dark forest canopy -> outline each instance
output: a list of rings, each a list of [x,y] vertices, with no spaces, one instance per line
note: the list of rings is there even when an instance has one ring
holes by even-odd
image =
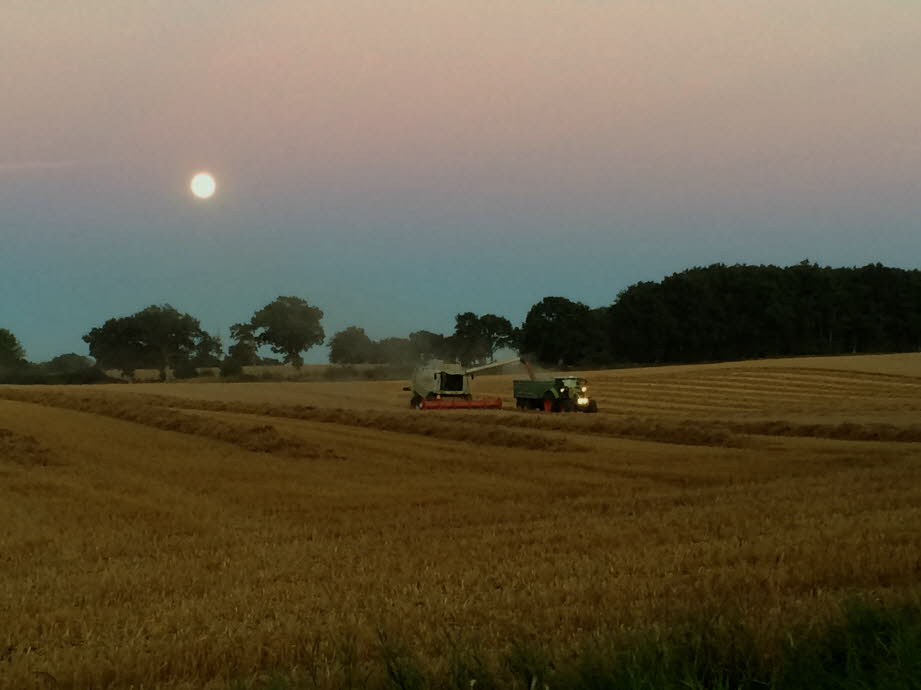
[[[791,267],[716,264],[688,269],[654,282],[639,282],[620,292],[611,306],[596,308],[559,296],[548,296],[533,305],[519,328],[500,315],[457,313],[454,333],[446,335],[418,329],[404,338],[392,337],[374,341],[357,325],[338,332],[329,341],[331,363],[384,363],[406,367],[431,358],[455,360],[467,365],[490,361],[500,349],[510,349],[535,362],[558,368],[616,365],[704,362],[802,355],[921,351],[921,272],[874,264],[851,268],[831,268],[804,261]],[[151,306],[131,316],[110,319],[83,336],[99,366],[75,353],[41,364],[30,363],[14,334],[0,327],[0,382],[87,382],[104,378],[99,368],[113,368],[128,372],[145,366],[160,369],[165,379],[168,369],[178,376],[195,376],[198,369],[220,366],[223,375],[238,376],[246,365],[267,363],[257,352],[265,344],[297,366],[301,361],[300,353],[323,342],[322,311],[297,297],[281,297],[254,314],[249,322],[233,325],[227,355],[219,338],[203,332],[197,319],[165,305]]]
[[[639,282],[620,293],[607,312],[608,357],[611,361],[641,363],[699,362],[798,355],[918,351],[921,347],[921,271],[897,269],[874,264],[858,268],[829,268],[805,261],[790,267],[715,264],[681,271],[658,282]]]

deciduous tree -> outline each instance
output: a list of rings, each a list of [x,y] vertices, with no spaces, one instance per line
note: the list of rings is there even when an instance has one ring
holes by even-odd
[[[13,333],[6,329],[0,327],[0,367],[11,367],[18,366],[24,362],[25,358],[25,353],[20,343]]]
[[[55,357],[46,363],[46,367],[48,371],[54,374],[73,374],[85,371],[94,367],[94,363],[90,358],[74,353],[67,353]]]
[[[493,359],[495,351],[502,347],[514,347],[516,343],[516,331],[508,319],[492,314],[478,315],[472,312],[457,314],[454,334],[450,338],[450,346],[453,351],[453,356],[465,365],[487,362]]]
[[[329,342],[330,349],[329,362],[337,364],[348,364],[367,363],[375,360],[375,344],[362,328],[350,326],[334,334]]]
[[[191,361],[192,366],[197,368],[202,367],[216,367],[220,365],[223,352],[223,344],[219,336],[202,332],[201,336],[195,346]]]
[[[160,370],[161,379],[166,379],[167,371],[192,357],[204,334],[197,319],[167,305],[153,305],[128,317],[112,318],[82,337],[89,346],[90,355],[95,358],[102,368],[115,368],[130,376],[137,368],[150,367]]]
[[[382,339],[376,343],[376,360],[379,362],[397,365],[408,364],[414,361],[414,351],[410,340],[406,338],[391,337]]]
[[[451,356],[449,353],[447,339],[443,334],[422,330],[410,333],[409,338],[413,352],[415,361],[426,361],[432,359],[443,359]]]
[[[281,296],[255,313],[250,321],[255,337],[255,342],[260,345],[267,345],[277,354],[283,355],[285,362],[300,368],[304,362],[301,353],[316,345],[322,344],[324,340],[324,332],[320,322],[323,316],[322,310],[309,304],[301,298],[290,296]]]
[[[587,305],[561,297],[546,297],[530,309],[522,326],[519,345],[521,353],[535,357],[540,362],[555,365],[580,363],[589,359],[596,348],[596,340],[600,339],[598,319]]]

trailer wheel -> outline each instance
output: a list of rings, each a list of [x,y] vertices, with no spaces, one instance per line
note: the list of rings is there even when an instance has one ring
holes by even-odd
[[[523,398],[516,398],[516,407],[519,409],[525,409],[529,407],[528,402],[530,402]]]

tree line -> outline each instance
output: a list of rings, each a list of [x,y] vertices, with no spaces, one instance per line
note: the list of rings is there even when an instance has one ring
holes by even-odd
[[[27,361],[20,343],[7,329],[0,329],[0,382],[24,383],[43,382],[83,383],[105,377],[103,370],[116,370],[131,378],[137,369],[157,369],[164,381],[170,373],[179,378],[194,377],[200,369],[219,367],[225,375],[238,374],[244,365],[280,362],[258,356],[258,349],[264,345],[283,357],[285,362],[300,366],[303,362],[301,353],[324,342],[324,333],[320,323],[324,312],[298,297],[280,297],[254,313],[249,322],[234,324],[231,328],[233,343],[225,354],[221,337],[204,331],[198,319],[169,305],[152,305],[132,315],[111,318],[82,336],[91,359],[75,354],[62,355],[46,363],[34,364]],[[70,365],[66,372],[60,369],[62,358]]]
[[[440,359],[461,362],[464,366],[491,361],[499,348],[517,349],[519,332],[507,318],[489,314],[479,316],[470,311],[455,316],[455,331],[449,335],[423,330],[412,332],[406,338],[392,337],[376,341],[367,336],[363,328],[352,326],[336,333],[330,340],[330,362],[337,364],[375,363],[410,364],[431,359]]]
[[[857,268],[829,268],[805,261],[789,267],[716,264],[675,273],[659,282],[640,282],[623,291],[607,312],[606,323],[609,353],[621,361],[640,363],[720,361],[775,356],[921,351],[921,271],[890,268],[877,263]]]
[[[560,367],[717,361],[791,355],[921,351],[921,271],[890,268],[877,263],[857,268],[829,268],[806,261],[789,267],[716,264],[688,269],[655,282],[638,282],[619,293],[611,306],[596,308],[558,296],[546,297],[532,307],[519,327],[500,315],[467,312],[456,315],[454,331],[448,335],[420,329],[406,336],[372,340],[360,326],[348,326],[328,339],[330,363],[339,364],[376,363],[408,365],[434,358],[457,361],[469,365],[491,361],[499,349],[510,349],[547,366]],[[221,338],[203,331],[199,320],[168,305],[152,305],[132,315],[110,319],[82,336],[92,359],[71,352],[40,364],[29,363],[15,335],[0,327],[0,382],[90,382],[104,378],[101,370],[116,369],[129,376],[142,367],[189,378],[205,367],[218,367],[224,376],[240,375],[244,366],[280,362],[258,354],[266,346],[286,363],[301,367],[304,352],[324,342],[323,311],[300,297],[282,296],[255,312],[249,320],[230,326],[231,343],[225,352]]]

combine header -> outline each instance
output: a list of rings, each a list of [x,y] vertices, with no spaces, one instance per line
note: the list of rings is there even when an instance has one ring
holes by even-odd
[[[430,399],[423,399],[415,406],[419,409],[502,409],[502,402],[501,398],[497,398],[475,399],[471,398],[465,399],[459,399],[455,397],[441,398],[437,398]]]
[[[520,361],[516,358],[469,369],[455,363],[433,360],[415,370],[409,387],[405,387],[404,391],[412,391],[410,406],[416,409],[499,409],[503,406],[501,398],[474,399],[470,392],[469,380],[478,372]]]

